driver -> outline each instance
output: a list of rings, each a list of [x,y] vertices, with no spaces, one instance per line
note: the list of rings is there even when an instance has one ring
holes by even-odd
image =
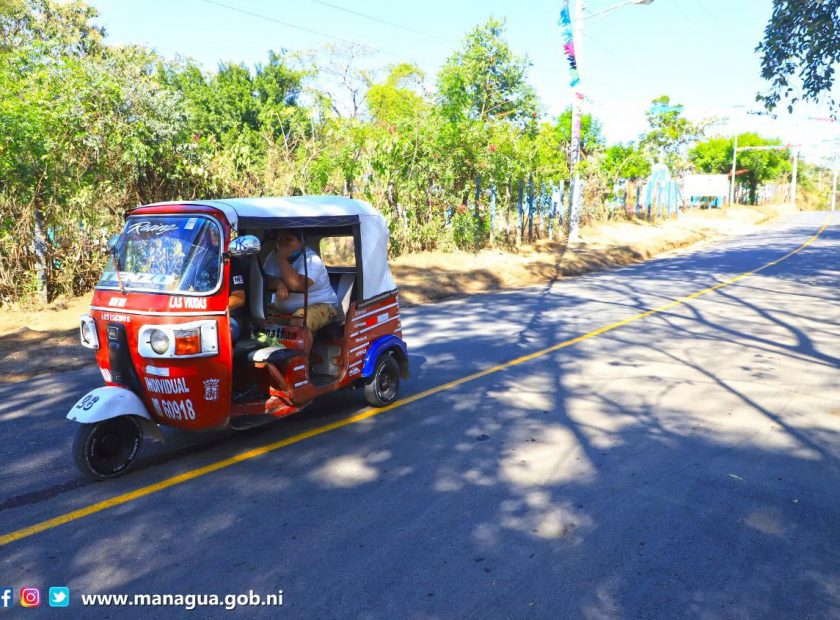
[[[231,257],[228,281],[229,289],[228,307],[230,319],[231,342],[233,346],[239,339],[249,315],[246,294],[249,270],[249,264],[247,260],[241,257]],[[203,292],[208,292],[214,288],[218,281],[220,236],[216,226],[208,222],[205,229],[206,235],[200,244],[204,250],[203,264],[198,268],[192,289]]]
[[[235,345],[241,336],[243,327],[248,317],[248,311],[246,293],[248,278],[249,266],[243,258],[232,257],[229,272],[229,289],[228,308],[230,316],[231,344]]]
[[[314,336],[315,332],[335,319],[337,313],[338,299],[330,283],[328,273],[319,255],[309,247],[303,247],[300,236],[297,231],[282,228],[278,233],[275,247],[265,260],[264,270],[269,279],[269,285],[276,288],[275,305],[280,312],[292,314],[292,325],[299,325],[303,324],[304,308],[303,290],[308,290],[308,305],[306,315],[306,326]],[[304,277],[304,261],[308,277]]]

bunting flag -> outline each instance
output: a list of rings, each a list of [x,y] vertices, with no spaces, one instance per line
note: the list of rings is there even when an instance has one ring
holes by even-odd
[[[575,51],[572,23],[569,8],[569,0],[563,0],[558,23],[561,29],[561,34],[563,42],[563,50],[570,67],[570,85],[575,91],[575,97],[580,100],[584,99],[583,93],[579,91],[580,79]]]

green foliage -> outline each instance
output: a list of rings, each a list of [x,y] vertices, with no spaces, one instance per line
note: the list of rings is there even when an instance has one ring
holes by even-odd
[[[661,159],[668,167],[672,174],[678,174],[685,170],[687,164],[685,156],[685,150],[688,144],[697,139],[702,133],[700,128],[689,121],[682,116],[683,105],[671,104],[670,97],[663,95],[653,100],[649,109],[645,114],[651,129],[640,139],[640,146],[645,155],[650,162],[656,162]]]
[[[782,99],[788,99],[788,110],[792,111],[794,105],[800,98],[807,101],[818,101],[823,94],[830,95],[834,82],[834,67],[840,60],[840,0],[773,0],[773,13],[765,29],[764,38],[755,50],[761,55],[761,77],[771,83],[767,93],[758,95],[757,99],[763,102],[768,110],[774,110]],[[832,107],[837,104],[831,96]]]
[[[722,174],[723,173],[729,173],[731,169],[733,149],[733,139],[724,137],[714,137],[697,144],[689,151],[689,158],[694,167],[701,172]]]
[[[581,156],[584,158],[591,156],[603,149],[605,143],[600,122],[590,114],[581,114]],[[567,145],[571,144],[572,121],[572,112],[571,108],[567,108],[560,116],[557,120],[555,127],[555,131],[558,137],[558,143],[568,150]]]
[[[104,31],[101,27],[94,26],[89,22],[98,15],[95,9],[78,0],[58,3],[48,0],[0,0],[0,53],[8,53],[16,50],[25,52],[33,57],[52,56],[69,56],[80,57],[93,55],[101,51]]]
[[[459,208],[452,217],[451,226],[452,237],[455,245],[458,249],[468,251],[475,251],[483,247],[489,234],[488,223],[482,218],[477,220],[466,208]]]
[[[642,179],[648,177],[651,171],[651,164],[639,147],[632,144],[616,144],[606,149],[601,165],[601,168],[610,181],[614,182],[621,178],[632,179]]]
[[[505,39],[505,22],[491,18],[471,31],[444,64],[432,89],[417,66],[398,64],[381,73],[365,71],[356,64],[362,49],[331,48],[316,59],[281,51],[268,53],[266,62],[255,67],[225,63],[209,74],[190,61],[164,59],[144,47],[107,45],[93,8],[77,0],[0,0],[0,168],[0,302],[42,295],[42,274],[49,298],[88,291],[106,260],[106,239],[120,225],[124,210],[139,203],[236,195],[343,194],[368,200],[381,210],[390,227],[392,254],[442,248],[481,249],[489,240],[489,187],[498,187],[496,217],[509,243],[515,236],[515,210],[519,183],[532,177],[536,188],[568,180],[572,110],[543,121],[535,92],[527,81],[528,59],[515,54]],[[649,116],[651,130],[638,145],[606,146],[598,120],[583,114],[581,168],[589,206],[610,195],[619,179],[644,177],[660,152],[679,161],[695,129],[666,98],[657,99]],[[756,180],[767,175],[757,168]],[[456,207],[450,223],[446,214]]]
[[[442,171],[458,191],[463,191],[477,174],[499,169],[497,144],[487,138],[510,138],[510,130],[533,135],[538,110],[535,90],[525,81],[529,60],[514,54],[503,37],[505,26],[503,21],[491,18],[468,33],[464,41],[464,46],[447,59],[438,76],[436,100],[439,104],[437,111],[441,118],[438,149],[447,155],[448,168]]]
[[[450,121],[457,122],[464,120],[480,121],[505,119],[522,127],[527,126],[537,114],[537,101],[535,91],[526,83],[526,72],[530,63],[527,58],[515,56],[504,38],[505,22],[492,18],[466,35],[463,48],[452,55],[445,63],[440,72],[438,80],[438,96],[442,106],[442,112]]]
[[[755,204],[759,185],[767,181],[780,179],[791,172],[790,153],[788,149],[748,150],[740,151],[740,147],[759,146],[782,146],[781,140],[764,138],[754,133],[743,133],[738,136],[739,151],[737,156],[736,167],[739,173],[736,181],[748,191],[748,201]],[[701,172],[718,174],[731,173],[733,150],[733,138],[715,137],[699,143],[693,147],[689,153],[689,158],[696,169]]]
[[[421,70],[413,65],[403,63],[392,68],[384,83],[371,85],[366,95],[366,101],[371,114],[374,120],[383,123],[396,123],[408,119],[415,119],[418,113],[425,105],[421,94],[416,91],[421,86],[424,76]]]

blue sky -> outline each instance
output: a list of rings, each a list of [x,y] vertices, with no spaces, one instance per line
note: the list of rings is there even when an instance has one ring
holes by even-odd
[[[344,39],[376,48],[365,63],[381,67],[401,61],[415,62],[428,73],[432,85],[438,68],[459,45],[464,33],[491,15],[508,20],[507,36],[514,51],[528,56],[533,64],[528,75],[548,114],[556,114],[571,103],[567,64],[563,56],[557,19],[560,3],[556,0],[507,0],[461,1],[426,0],[418,3],[388,2],[381,0],[161,0],[91,0],[100,12],[98,23],[106,27],[109,42],[146,44],[168,58],[178,55],[193,58],[212,71],[220,60],[253,64],[265,61],[268,49],[308,50]],[[765,86],[759,76],[759,56],[754,52],[771,12],[772,0],[656,0],[648,6],[629,5],[585,21],[586,34],[580,54],[582,77],[590,111],[601,121],[609,142],[633,140],[645,129],[644,111],[652,99],[664,93],[685,106],[686,115],[695,120],[712,117],[729,118],[716,126],[720,133],[751,130],[803,145],[804,154],[813,160],[831,151],[825,141],[840,136],[840,123],[818,122],[807,117],[828,117],[827,109],[816,106],[799,107],[792,118],[784,110],[776,120],[747,113],[759,109],[754,95]],[[615,4],[618,0],[586,0],[586,8],[592,13]],[[366,18],[347,11],[365,14],[377,19]],[[256,13],[276,22],[245,13]]]

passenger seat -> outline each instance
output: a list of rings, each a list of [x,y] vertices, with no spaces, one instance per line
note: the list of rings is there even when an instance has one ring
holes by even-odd
[[[344,323],[347,315],[352,297],[353,289],[355,281],[355,273],[339,273],[341,274],[334,274],[339,276],[338,282],[334,287],[338,300],[337,314],[334,322],[340,324]]]

